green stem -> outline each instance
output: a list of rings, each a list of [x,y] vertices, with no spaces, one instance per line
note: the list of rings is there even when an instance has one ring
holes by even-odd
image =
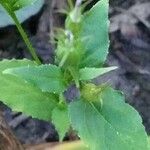
[[[41,64],[41,63],[35,51],[35,50],[32,45],[27,35],[19,22],[19,21],[15,13],[13,12],[15,11],[13,11],[9,8],[10,7],[4,4],[2,4],[2,5],[14,21],[17,27],[19,32],[23,39],[23,40],[25,43],[27,47],[33,58],[36,62],[36,63]]]
[[[59,67],[62,67],[65,63],[69,55],[69,52],[67,52],[62,58],[59,64]]]
[[[73,2],[72,0],[69,0],[67,1],[70,9],[70,11],[72,11],[74,7]]]

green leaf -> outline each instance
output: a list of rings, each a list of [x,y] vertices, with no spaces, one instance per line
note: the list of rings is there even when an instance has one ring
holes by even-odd
[[[79,74],[80,78],[79,76],[80,80],[90,80],[95,78],[106,73],[111,71],[117,69],[117,67],[108,67],[104,68],[83,68],[79,70]]]
[[[16,0],[16,3],[13,5],[19,8],[18,9],[22,8],[26,6],[35,4],[36,1],[39,1],[37,0]],[[43,0],[43,1],[44,1],[45,0]]]
[[[38,0],[33,4],[35,5],[28,6],[18,10],[15,12],[17,16],[18,20],[19,18],[20,23],[24,22],[25,20],[34,15],[38,13],[42,7],[44,3],[44,0]],[[4,27],[9,25],[13,25],[15,24],[11,17],[7,14],[6,10],[1,6],[1,3],[0,6],[0,27]],[[17,7],[16,9],[18,9]]]
[[[150,137],[148,137],[148,150],[150,150]]]
[[[59,135],[60,141],[62,141],[66,133],[69,129],[70,125],[70,121],[68,113],[68,107],[66,106],[61,107],[63,106],[58,106],[53,110],[52,115],[52,121],[55,126],[56,130],[57,130]]]
[[[41,119],[45,120],[50,121],[51,117],[51,113],[56,104],[57,100],[55,96],[51,94],[47,93],[43,93],[40,89],[26,82],[25,81],[14,76],[3,74],[2,73],[5,69],[10,68],[18,67],[22,66],[26,66],[30,65],[34,66],[37,65],[33,62],[28,60],[5,60],[0,62],[0,100],[5,104],[12,108],[13,111],[23,112],[24,113],[35,118]]]
[[[40,1],[38,0],[0,0],[0,3],[2,6],[5,5],[11,10],[14,11],[18,10],[24,7],[29,5],[33,5],[36,1]]]
[[[66,88],[64,79],[63,78],[63,74],[60,68],[54,65],[50,65],[52,64],[48,65],[32,66],[28,66],[16,68],[6,69],[8,70],[3,71],[3,73],[8,74],[14,75],[23,79],[30,83],[31,83],[35,86],[39,87],[43,92],[47,92],[62,93],[65,89]]]
[[[71,119],[71,123],[74,129],[77,130],[79,135],[86,145],[88,145],[91,150],[144,150],[148,150],[147,136],[145,132],[144,128],[142,124],[142,121],[138,113],[130,106],[124,102],[124,97],[118,92],[110,88],[106,88],[101,94],[100,99],[101,102],[95,104],[93,103],[89,103],[88,101],[82,100],[74,102],[71,103],[69,107],[69,112]]]
[[[2,74],[2,70],[3,71],[9,68],[21,67],[26,66],[37,66],[36,62],[34,61],[33,61],[26,59],[19,60],[13,59],[9,60],[5,59],[1,61],[0,62],[0,74]]]
[[[109,23],[108,18],[108,0],[100,0],[94,7],[83,16],[80,27],[79,39],[86,39],[84,40],[83,41],[83,45],[85,48],[85,54],[83,59],[82,60],[81,65],[82,69],[84,67],[95,67],[103,64],[106,59],[106,57],[108,53],[109,42],[108,31],[108,27]]]

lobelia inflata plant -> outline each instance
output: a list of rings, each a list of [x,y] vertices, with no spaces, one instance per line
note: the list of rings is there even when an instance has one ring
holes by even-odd
[[[53,122],[58,133],[61,142],[71,126],[76,132],[85,145],[87,150],[148,150],[149,148],[147,135],[142,124],[142,120],[138,113],[130,105],[126,104],[122,93],[113,89],[108,85],[104,84],[100,85],[95,85],[91,80],[112,70],[116,69],[116,67],[102,67],[105,61],[108,53],[109,44],[108,29],[109,23],[108,16],[109,0],[100,0],[87,12],[83,13],[84,6],[81,5],[80,0],[68,14],[65,23],[65,29],[58,33],[57,38],[57,46],[56,51],[55,64],[41,64],[32,46],[15,15],[15,11],[25,6],[34,2],[33,0],[0,0],[0,4],[5,8],[8,13],[14,20],[35,61],[25,59],[21,60],[4,60],[0,62],[0,100],[14,111],[22,112],[31,117]],[[71,102],[67,102],[64,93],[73,82],[80,91],[80,96]],[[71,4],[69,0],[70,6],[74,6]]]

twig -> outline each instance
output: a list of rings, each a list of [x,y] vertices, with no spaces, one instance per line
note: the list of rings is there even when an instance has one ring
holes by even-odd
[[[5,121],[1,112],[0,113],[0,150],[24,150],[24,149],[23,147],[13,134],[10,129],[6,122]]]
[[[9,124],[11,127],[15,128],[20,124],[29,118],[29,117],[26,116],[21,114],[22,115],[20,115],[11,121]]]

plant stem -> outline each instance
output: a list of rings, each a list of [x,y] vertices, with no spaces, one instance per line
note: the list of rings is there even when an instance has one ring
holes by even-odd
[[[19,22],[19,21],[15,13],[13,13],[15,12],[11,10],[7,5],[3,4],[2,6],[3,6],[14,21],[19,32],[22,37],[22,38],[26,45],[29,51],[33,58],[36,62],[36,63],[41,64],[41,63],[37,55],[35,50],[32,45],[27,35]]]
[[[73,10],[74,7],[73,2],[72,0],[67,0],[70,10]]]
[[[65,63],[69,55],[69,52],[67,52],[62,58],[59,64],[59,67],[62,67]]]

